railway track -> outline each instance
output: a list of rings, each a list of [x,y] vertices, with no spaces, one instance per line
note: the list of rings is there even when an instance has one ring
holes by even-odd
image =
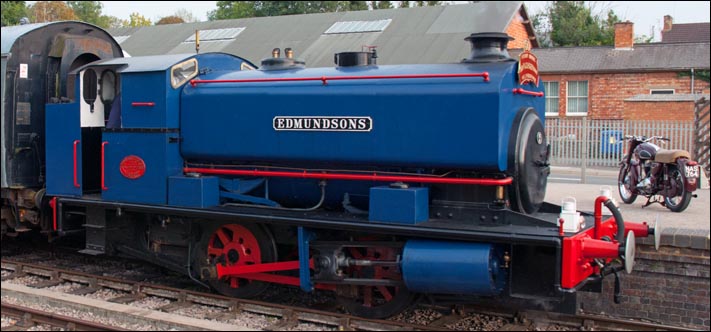
[[[191,306],[200,306],[213,308],[203,319],[226,321],[244,314],[267,316],[272,318],[272,323],[261,328],[273,330],[299,329],[299,324],[313,324],[323,327],[327,330],[448,330],[475,329],[486,330],[589,330],[593,329],[634,331],[641,330],[692,331],[681,327],[592,315],[568,315],[546,312],[528,311],[515,313],[498,311],[475,306],[445,307],[424,306],[407,312],[394,320],[371,320],[340,313],[266,302],[225,297],[220,295],[179,288],[133,281],[125,279],[80,272],[44,265],[6,259],[2,259],[3,281],[31,276],[40,277],[30,287],[40,289],[57,286],[63,283],[72,283],[79,286],[70,291],[69,294],[82,295],[108,290],[119,293],[109,302],[127,304],[149,298],[160,298],[164,303],[154,309],[163,312],[178,312]],[[407,316],[419,311],[426,311],[425,316],[429,315],[429,319],[412,320]],[[474,319],[480,322],[467,323],[466,319]]]
[[[69,292],[74,295],[90,294],[106,288],[121,292],[123,295],[112,298],[107,302],[126,304],[151,296],[169,300],[167,304],[156,309],[163,312],[175,312],[182,308],[197,305],[218,308],[203,318],[221,321],[226,321],[244,313],[269,316],[277,318],[275,323],[264,328],[268,330],[281,330],[295,328],[298,324],[307,323],[330,327],[339,331],[356,330],[372,331],[387,330],[436,331],[442,329],[394,321],[365,319],[350,315],[257,301],[230,298],[219,295],[131,281],[105,276],[100,276],[55,268],[46,266],[2,259],[2,269],[12,271],[12,273],[3,277],[3,281],[30,276],[38,276],[44,280],[28,285],[31,288],[43,288],[55,286],[67,282],[84,285]]]
[[[2,303],[1,308],[2,315],[14,318],[18,321],[13,326],[3,327],[3,331],[13,331],[26,330],[36,326],[46,325],[70,331],[128,331],[128,329],[87,321],[71,317],[49,313],[42,311],[17,305]]]

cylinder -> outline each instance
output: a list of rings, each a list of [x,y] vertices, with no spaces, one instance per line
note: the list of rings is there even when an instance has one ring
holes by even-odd
[[[440,294],[483,295],[496,295],[502,291],[506,283],[507,275],[506,270],[502,268],[502,251],[490,244],[421,240],[409,240],[404,248],[401,266],[404,281],[408,289],[415,292]]]

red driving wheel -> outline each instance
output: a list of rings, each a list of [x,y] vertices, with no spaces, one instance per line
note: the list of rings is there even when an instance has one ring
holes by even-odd
[[[383,318],[388,317],[403,310],[411,304],[414,297],[403,284],[399,286],[385,285],[347,285],[348,290],[343,289],[338,293],[347,295],[338,298],[347,311],[358,316],[372,318]],[[400,269],[394,266],[386,266],[376,265],[372,266],[352,266],[347,271],[349,278],[380,279],[402,281]],[[388,247],[352,247],[347,250],[352,258],[360,260],[385,261],[396,261],[399,249]]]
[[[208,257],[212,260],[219,262],[226,266],[238,266],[258,264],[262,262],[261,255],[261,250],[258,242],[254,235],[243,226],[235,224],[224,225],[216,230],[211,237],[208,243]],[[249,280],[232,277],[227,277],[230,287],[235,288],[240,288],[240,283],[244,284],[250,282]]]
[[[276,248],[272,235],[262,227],[254,224],[222,224],[212,223],[203,229],[201,240],[197,245],[197,249],[196,265],[201,266],[207,265],[213,267],[219,264],[226,266],[241,266],[275,262],[276,256]],[[241,278],[232,276],[221,279],[208,279],[207,282],[216,290],[223,295],[235,297],[252,297],[258,295],[270,285],[264,282]]]

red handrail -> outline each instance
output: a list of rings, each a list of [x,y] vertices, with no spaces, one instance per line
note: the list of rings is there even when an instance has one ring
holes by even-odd
[[[75,140],[73,143],[73,161],[74,159],[73,168],[73,175],[74,185],[76,188],[80,188],[80,184],[78,183],[77,172],[77,146],[80,142],[80,140]]]
[[[105,146],[109,143],[107,142],[102,142],[101,149],[101,186],[102,190],[106,190],[108,189],[105,185]]]
[[[136,107],[151,107],[155,106],[155,102],[133,102],[132,101],[131,106]]]
[[[314,179],[339,180],[379,181],[388,182],[404,182],[427,183],[457,184],[478,185],[490,186],[509,185],[514,180],[510,177],[500,179],[486,178],[481,178],[477,179],[471,178],[452,178],[425,176],[401,176],[370,174],[321,173],[309,172],[305,171],[301,172],[272,171],[256,170],[242,170],[224,169],[202,168],[193,168],[187,167],[182,170],[186,173],[195,173],[219,175],[239,175],[244,176],[267,177],[309,178]]]
[[[52,209],[53,223],[53,230],[56,231],[57,231],[57,197],[54,197],[50,200],[49,204]]]
[[[445,74],[421,74],[399,75],[382,75],[360,76],[332,76],[310,77],[289,77],[267,78],[242,79],[226,80],[205,80],[195,79],[190,81],[190,83],[194,88],[197,84],[218,83],[252,83],[275,82],[311,81],[321,81],[325,86],[327,81],[342,80],[355,80],[378,79],[411,79],[434,78],[451,78],[474,77],[483,77],[485,82],[489,81],[489,72],[483,72],[481,73],[467,73]]]
[[[534,96],[539,97],[543,97],[544,95],[544,93],[542,92],[538,92],[530,91],[520,88],[515,88],[511,91],[515,94],[521,94]]]

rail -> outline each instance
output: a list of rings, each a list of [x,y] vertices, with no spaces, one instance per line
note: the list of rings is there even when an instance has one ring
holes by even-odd
[[[387,320],[369,319],[345,314],[277,304],[253,300],[232,298],[226,296],[133,281],[112,277],[67,270],[45,265],[20,262],[2,258],[2,269],[13,270],[12,274],[3,277],[3,280],[29,275],[35,275],[70,282],[85,284],[85,289],[93,287],[108,288],[131,293],[124,298],[138,300],[144,296],[155,296],[175,301],[219,307],[231,310],[236,308],[240,311],[256,314],[280,317],[280,321],[291,321],[296,320],[313,323],[337,326],[339,331],[346,331],[354,329],[376,331],[388,330],[427,331],[440,331],[441,329],[419,325]],[[82,293],[81,288],[73,292]],[[165,306],[172,306],[175,302]]]
[[[79,319],[47,312],[12,304],[2,303],[1,307],[2,315],[13,317],[17,319],[18,323],[15,327],[25,328],[29,330],[34,325],[48,325],[72,331],[130,331],[130,330],[118,327],[86,321]],[[8,326],[8,331],[10,330]]]

